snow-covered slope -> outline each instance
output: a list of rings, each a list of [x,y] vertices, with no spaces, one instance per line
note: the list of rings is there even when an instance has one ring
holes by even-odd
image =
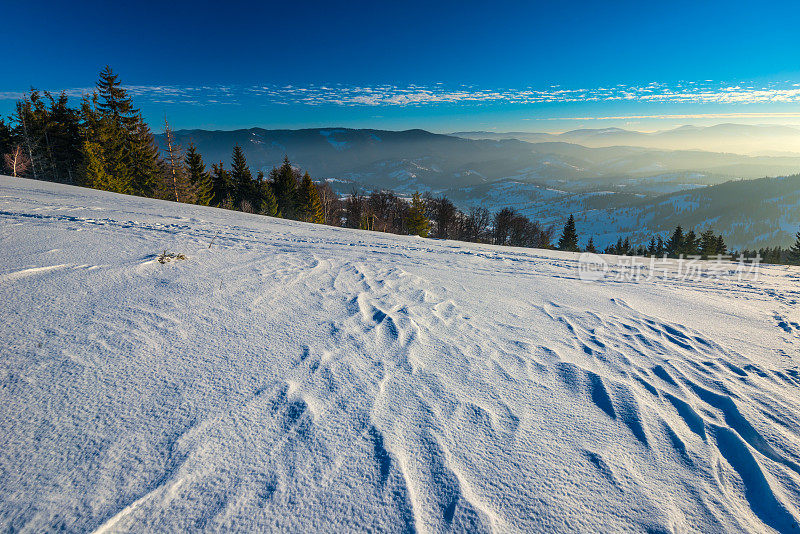
[[[574,254],[436,241],[319,226],[18,179],[0,178],[0,407],[0,530],[134,531],[237,530],[330,531],[646,531],[651,532],[798,531],[800,496],[799,270],[786,267],[767,267],[758,281],[743,282],[707,277],[691,282],[580,281]],[[163,250],[187,256],[162,264],[156,258]]]

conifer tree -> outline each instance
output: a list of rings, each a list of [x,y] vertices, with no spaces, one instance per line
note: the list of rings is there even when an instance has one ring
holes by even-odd
[[[254,186],[252,174],[247,164],[243,149],[238,144],[233,147],[232,162],[230,176],[234,190],[232,195],[235,207],[244,211],[249,211],[243,208],[249,205],[253,209],[254,197]]]
[[[593,241],[593,237],[590,236],[586,246],[586,252],[593,253],[597,253],[597,250]]]
[[[415,192],[412,196],[411,206],[410,206],[407,223],[409,235],[417,235],[423,237],[428,237],[428,220],[425,214],[425,207],[419,193]]]
[[[788,249],[788,263],[795,265],[800,265],[800,231],[798,231],[796,235],[796,240],[793,246]]]
[[[559,250],[568,251],[579,251],[578,238],[575,225],[574,216],[570,215],[564,227],[563,232],[559,240],[558,245]]]
[[[679,224],[675,229],[672,235],[667,242],[665,246],[666,253],[671,256],[677,256],[684,253],[684,240],[683,229]]]
[[[301,220],[320,224],[324,222],[323,210],[316,187],[313,182],[308,172],[306,172],[303,177],[298,193],[298,210]]]
[[[712,229],[708,229],[700,234],[699,243],[700,254],[705,258],[709,258],[714,256],[718,253],[717,250],[718,241]]]
[[[15,141],[11,127],[0,117],[0,154],[11,154],[19,145],[15,143]]]
[[[123,193],[147,196],[151,194],[161,178],[163,169],[155,139],[138,110],[134,108],[132,100],[121,85],[116,74],[107,66],[100,74],[96,92],[92,97],[84,99],[82,109],[85,131],[84,155],[87,159],[86,172],[87,181],[95,187]]]
[[[233,207],[230,194],[231,188],[229,173],[224,169],[224,165],[221,160],[218,165],[212,164],[211,182],[212,184],[212,198],[209,205],[219,207],[223,207],[229,209]]]
[[[184,162],[188,179],[195,189],[196,197],[196,203],[202,205],[207,206],[211,204],[214,194],[213,182],[211,176],[207,171],[201,155],[197,150],[194,143],[190,143],[186,151]]]
[[[43,166],[44,158],[42,148],[43,141],[39,106],[40,99],[37,91],[32,90],[30,95],[16,102],[15,107],[15,114],[11,117],[15,125],[15,136],[20,142],[24,152],[29,162],[29,173],[35,180],[43,177]]]
[[[297,179],[293,167],[286,156],[283,163],[280,168],[274,169],[270,172],[274,192],[278,206],[278,210],[283,217],[293,219],[297,218]]]
[[[13,129],[0,124],[0,145],[9,145],[12,141],[23,149],[20,154],[30,161],[29,167],[30,173],[34,178],[60,182],[75,183],[79,176],[82,165],[80,126],[79,115],[75,109],[69,108],[67,95],[63,92],[57,97],[46,91],[42,93],[36,90],[32,90],[15,104],[15,113],[11,118]],[[0,146],[0,154],[6,154],[10,147]]]
[[[728,253],[727,248],[727,246],[722,235],[723,234],[717,235],[716,254],[722,255],[726,255]]]
[[[684,242],[683,253],[688,256],[698,255],[699,251],[699,239],[696,235],[695,231],[692,229],[685,235]]]
[[[260,200],[260,213],[267,216],[280,217],[281,215],[279,212],[276,198],[274,194],[272,185],[269,181],[265,179],[263,171],[258,171],[258,185]]]
[[[651,239],[647,247],[647,254],[651,256],[655,256],[657,253],[657,248],[658,246],[655,237],[651,237]]]

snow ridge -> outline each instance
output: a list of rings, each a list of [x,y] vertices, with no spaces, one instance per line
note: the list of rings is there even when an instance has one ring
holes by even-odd
[[[230,529],[300,531],[386,530],[407,532],[658,531],[795,532],[800,525],[800,372],[798,368],[800,271],[786,267],[766,267],[758,281],[702,280],[677,283],[578,280],[577,255],[397,236],[334,228],[5,177],[0,178],[0,297],[4,303],[0,332],[6,345],[0,375],[0,529],[9,530],[181,531]],[[160,264],[155,257],[163,250],[187,254],[185,261]]]

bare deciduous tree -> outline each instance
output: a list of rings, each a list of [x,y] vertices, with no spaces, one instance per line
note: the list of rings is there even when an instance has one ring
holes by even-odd
[[[164,123],[165,121],[164,134],[166,143],[167,161],[171,175],[174,193],[176,202],[180,202],[178,185],[179,179],[178,173],[182,170],[180,166],[183,158],[181,152],[181,147],[175,141],[173,133],[165,115]]]
[[[7,169],[12,173],[12,176],[17,177],[25,173],[30,168],[30,161],[25,154],[21,145],[17,145],[12,152],[4,155],[5,164]]]
[[[197,189],[195,184],[192,184],[187,174],[184,164],[184,158],[183,149],[181,145],[177,143],[174,133],[169,124],[165,115],[164,124],[164,138],[166,146],[164,150],[165,154],[165,164],[167,175],[166,180],[171,182],[172,193],[168,196],[174,196],[175,201],[187,203],[195,203],[197,199]]]

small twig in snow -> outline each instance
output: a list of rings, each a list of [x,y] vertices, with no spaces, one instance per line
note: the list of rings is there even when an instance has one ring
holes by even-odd
[[[210,249],[214,241],[219,234],[220,232],[219,230],[212,239],[210,243],[208,248]]]

